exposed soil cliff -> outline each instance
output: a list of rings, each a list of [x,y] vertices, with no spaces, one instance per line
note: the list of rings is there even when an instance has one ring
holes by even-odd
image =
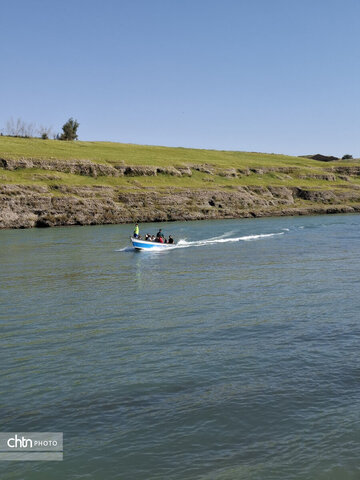
[[[349,183],[350,178],[360,177],[360,167],[355,166],[349,167],[343,166],[329,167],[321,173],[299,174],[293,167],[261,168],[218,168],[212,165],[196,165],[161,167],[153,166],[109,165],[80,160],[41,160],[28,158],[19,160],[0,159],[0,172],[33,171],[32,178],[33,184],[5,182],[0,186],[0,228],[22,228],[67,225],[87,225],[113,223],[209,219],[347,212],[360,212],[360,186]],[[105,177],[135,177],[131,188],[117,185],[68,185],[59,176],[59,172],[92,178]],[[217,186],[213,183],[215,176],[229,181],[253,176],[257,178],[270,173],[283,180],[292,179],[292,184],[287,186],[230,184]],[[183,183],[179,186],[136,186],[136,177],[179,177]],[[187,188],[186,180],[197,172],[205,175],[210,188]],[[335,182],[341,179],[343,184],[336,184],[336,188],[303,188],[302,179],[310,179],[322,182]],[[295,178],[300,186],[292,186]]]
[[[239,187],[228,192],[220,190],[178,190],[170,189],[160,192],[150,190],[146,192],[119,192],[116,188],[104,187],[71,187],[59,185],[56,189],[61,195],[54,195],[54,189],[39,186],[13,185],[0,186],[0,228],[22,228],[67,225],[87,225],[115,223],[183,220],[232,218],[323,213],[360,212],[360,189],[352,190],[345,190],[335,193],[328,191],[311,191],[300,188],[272,187]]]

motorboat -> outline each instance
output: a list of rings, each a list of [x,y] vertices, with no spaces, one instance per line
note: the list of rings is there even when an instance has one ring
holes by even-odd
[[[149,250],[153,249],[160,250],[169,248],[174,247],[175,244],[164,243],[149,241],[132,237],[130,239],[134,248],[137,250]]]

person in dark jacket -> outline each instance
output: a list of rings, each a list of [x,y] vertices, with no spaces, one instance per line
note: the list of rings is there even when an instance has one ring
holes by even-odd
[[[164,236],[162,232],[162,228],[161,230],[160,228],[156,236],[156,241],[158,241],[159,243],[160,239],[161,237],[163,241],[161,243],[165,242],[164,241]]]

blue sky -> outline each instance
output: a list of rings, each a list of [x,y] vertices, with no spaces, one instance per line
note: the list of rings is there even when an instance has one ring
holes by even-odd
[[[284,153],[296,155],[314,153],[360,156],[359,30],[360,4],[358,0],[64,0],[2,0],[0,18],[1,75],[0,80],[0,130],[11,117],[54,127],[53,132],[59,132],[63,123],[71,116],[80,121],[79,136],[81,140],[106,140],[130,143]]]

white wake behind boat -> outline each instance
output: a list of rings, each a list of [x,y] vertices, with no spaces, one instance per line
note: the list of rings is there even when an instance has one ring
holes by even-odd
[[[131,237],[131,241],[134,248],[138,250],[164,249],[174,247],[174,244],[162,243],[158,242],[154,242]]]

